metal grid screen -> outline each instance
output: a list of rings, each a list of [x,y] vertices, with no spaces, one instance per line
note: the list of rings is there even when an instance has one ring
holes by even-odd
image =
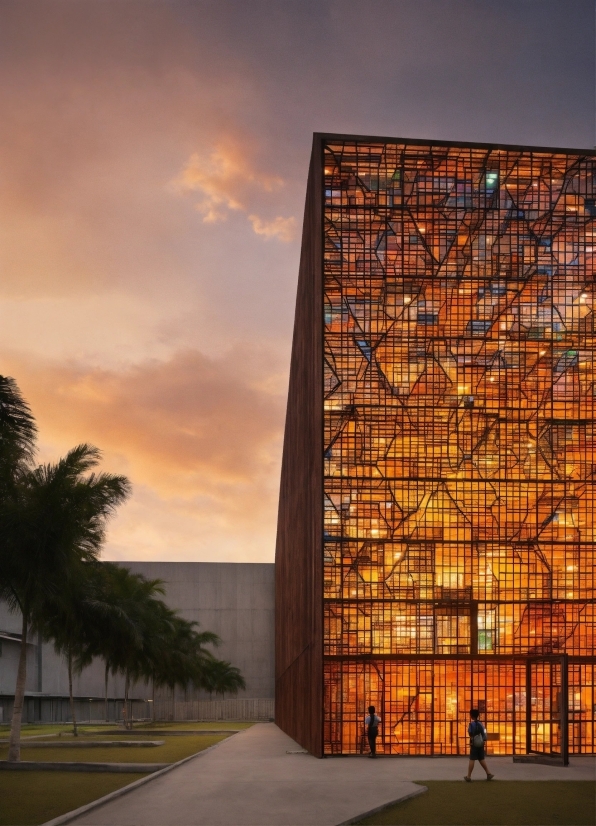
[[[594,667],[585,659],[593,656],[596,626],[593,529],[595,452],[594,389],[594,257],[596,249],[596,159],[554,152],[339,140],[324,143],[325,437],[324,507],[325,753],[356,753],[363,750],[363,716],[368,703],[376,704],[384,719],[381,749],[387,753],[438,754],[466,752],[468,711],[472,703],[480,707],[491,731],[496,754],[525,750],[526,689],[524,656],[569,654],[570,732],[572,751],[594,751]]]

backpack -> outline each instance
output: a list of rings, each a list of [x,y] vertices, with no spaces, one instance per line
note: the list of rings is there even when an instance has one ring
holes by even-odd
[[[476,733],[476,734],[472,736],[472,745],[476,748],[482,748],[484,745],[484,739],[482,729]],[[476,723],[477,729],[480,725],[477,721]]]

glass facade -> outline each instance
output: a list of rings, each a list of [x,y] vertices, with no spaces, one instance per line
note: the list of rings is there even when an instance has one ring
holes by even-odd
[[[595,597],[595,347],[596,157],[555,151],[343,139],[323,141],[325,350],[324,590],[325,754],[365,752],[362,718],[370,702],[384,718],[379,751],[391,754],[464,754],[467,750],[466,724],[470,707],[479,706],[491,734],[491,753],[525,752],[529,743],[558,745],[557,715],[567,694],[570,751],[594,752],[596,602]]]

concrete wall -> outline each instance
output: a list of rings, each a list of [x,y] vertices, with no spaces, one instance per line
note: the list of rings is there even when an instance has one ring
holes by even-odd
[[[223,644],[213,651],[218,658],[227,660],[240,669],[247,683],[247,691],[238,693],[239,698],[274,698],[274,564],[224,563],[122,562],[124,566],[151,579],[162,579],[166,590],[165,601],[186,619],[198,622],[200,629],[212,631],[220,636]],[[39,646],[36,637],[29,646],[27,692],[30,696],[68,696],[68,682],[65,661],[55,653],[50,643]],[[19,641],[5,638],[13,634],[21,636],[20,616],[8,613],[7,605],[0,603],[0,634],[4,634],[0,659],[0,701],[5,698],[5,721],[8,710],[8,698],[14,693]],[[84,698],[104,697],[104,665],[99,660],[75,678],[75,695]],[[123,678],[109,676],[108,695],[113,698],[123,697]],[[177,701],[209,699],[205,692],[179,692],[176,697]],[[130,693],[139,700],[152,697],[149,686],[137,685]]]
[[[218,658],[230,661],[242,671],[248,687],[240,696],[247,698],[274,698],[274,564],[238,563],[135,562],[121,564],[150,579],[159,578],[166,582],[166,603],[178,610],[185,619],[199,621],[201,630],[212,631],[220,636],[222,643],[214,652]]]
[[[21,628],[21,615],[9,612],[6,604],[0,601],[0,695],[14,693],[14,689],[20,651]],[[27,680],[26,687],[28,691],[35,692],[39,690],[40,670],[38,639],[37,635],[32,635],[29,641],[27,655]]]

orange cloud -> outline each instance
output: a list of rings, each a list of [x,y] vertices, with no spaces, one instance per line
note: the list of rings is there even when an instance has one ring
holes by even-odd
[[[240,211],[246,213],[256,194],[264,192],[270,193],[284,185],[283,179],[260,172],[252,166],[245,152],[236,144],[228,141],[219,145],[208,154],[193,153],[180,175],[172,184],[176,191],[184,193],[191,192],[200,194],[201,198],[196,202],[195,207],[202,215],[204,223],[213,223],[226,220],[230,211]],[[278,217],[268,221],[254,213],[247,216],[256,234],[268,238],[276,237],[280,240],[287,242],[293,240],[295,233],[295,218]]]
[[[110,535],[110,555],[120,558],[186,558],[221,559],[223,541],[231,557],[272,559],[284,404],[280,367],[274,352],[244,347],[212,360],[195,351],[179,352],[167,361],[151,361],[119,372],[12,357],[0,364],[0,372],[15,377],[39,422],[43,460],[53,459],[79,441],[93,442],[104,451],[104,468],[128,474],[134,486],[133,499],[116,519]]]
[[[254,174],[244,166],[237,150],[225,150],[220,147],[205,157],[194,152],[177,182],[181,191],[199,192],[204,197],[196,203],[196,208],[203,216],[203,220],[208,223],[226,219],[228,210],[241,210],[245,208],[239,199],[238,191],[244,184],[254,182],[255,178]]]
[[[283,241],[288,242],[292,241],[295,236],[296,227],[296,223],[293,217],[286,218],[278,217],[270,221],[263,220],[257,215],[252,214],[248,216],[254,231],[257,235],[261,235],[267,238],[276,237]]]

